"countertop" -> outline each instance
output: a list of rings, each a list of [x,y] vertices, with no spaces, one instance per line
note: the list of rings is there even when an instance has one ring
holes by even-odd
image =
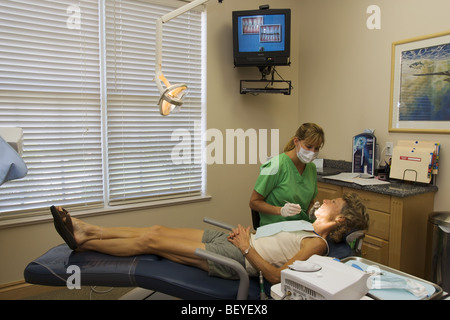
[[[425,193],[438,191],[438,187],[432,184],[416,183],[407,181],[395,180],[389,180],[390,184],[380,185],[374,185],[364,186],[354,183],[330,179],[325,178],[326,176],[338,174],[342,172],[351,172],[352,166],[351,162],[336,160],[331,160],[325,159],[323,169],[317,169],[318,177],[318,181],[325,183],[361,190],[403,198]]]

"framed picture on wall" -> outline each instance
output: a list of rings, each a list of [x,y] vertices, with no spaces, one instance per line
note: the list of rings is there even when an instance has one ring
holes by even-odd
[[[441,33],[394,42],[392,46],[391,79],[391,92],[389,126],[389,131],[408,132],[450,132],[450,30]]]

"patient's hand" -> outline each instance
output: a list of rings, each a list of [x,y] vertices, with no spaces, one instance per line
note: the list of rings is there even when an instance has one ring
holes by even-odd
[[[228,241],[229,241],[238,248],[242,251],[246,250],[249,247],[250,243],[250,231],[251,227],[244,228],[243,226],[239,224],[238,227],[233,229],[230,233],[228,237]]]

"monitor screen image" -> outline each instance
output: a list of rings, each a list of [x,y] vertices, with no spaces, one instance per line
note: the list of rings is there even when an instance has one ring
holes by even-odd
[[[289,65],[290,47],[290,9],[268,9],[264,10],[233,11],[233,32],[234,62],[236,66],[246,66]]]
[[[267,15],[265,16],[258,16],[240,17],[238,20],[238,28],[240,31],[238,43],[239,43],[239,52],[251,52],[274,51],[284,51],[285,47],[284,39],[285,21],[284,15]]]

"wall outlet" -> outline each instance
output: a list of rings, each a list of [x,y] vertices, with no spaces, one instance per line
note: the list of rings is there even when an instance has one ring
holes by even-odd
[[[385,156],[392,156],[393,150],[393,142],[386,142],[385,151]]]

